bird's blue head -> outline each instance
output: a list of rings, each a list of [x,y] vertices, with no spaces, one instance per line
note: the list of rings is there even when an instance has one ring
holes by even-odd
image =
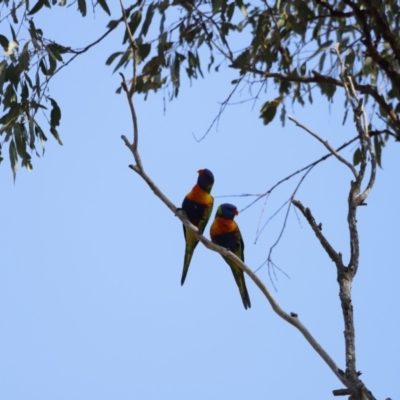
[[[228,203],[223,203],[225,204],[220,205],[217,211],[217,217],[220,217],[226,219],[233,220],[236,215],[238,215],[238,211],[236,207],[236,206],[233,205]]]
[[[206,169],[202,169],[198,171],[199,175],[197,182],[200,188],[209,193],[210,193],[214,183],[214,178],[213,174],[210,170]]]

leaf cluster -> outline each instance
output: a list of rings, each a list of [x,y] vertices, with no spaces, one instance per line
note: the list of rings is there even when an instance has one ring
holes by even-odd
[[[0,7],[8,12],[2,20],[2,27],[9,26],[9,35],[3,31],[0,35],[0,45],[4,54],[0,62],[0,102],[2,109],[0,116],[0,164],[4,158],[3,154],[8,146],[9,157],[13,174],[15,180],[19,164],[29,170],[33,169],[32,160],[32,154],[39,156],[44,154],[47,130],[62,146],[60,135],[58,131],[61,118],[61,110],[56,100],[50,96],[48,87],[50,79],[57,73],[62,66],[66,65],[65,56],[72,53],[72,49],[45,38],[43,31],[35,25],[34,16],[44,7],[51,8],[57,1],[39,0],[30,8],[30,1],[22,1],[17,4],[6,0],[0,0]],[[86,0],[78,0],[78,10],[82,16],[86,15]],[[107,13],[110,13],[105,0],[97,2]],[[66,5],[66,0],[57,3],[61,6]]]
[[[219,71],[222,64],[237,71],[237,78],[232,81],[232,86],[259,85],[256,98],[261,100],[260,117],[266,125],[279,115],[283,124],[288,103],[313,104],[315,89],[330,103],[334,101],[336,94],[344,89],[337,57],[332,55],[332,46],[337,43],[345,65],[345,74],[352,74],[355,88],[362,96],[371,120],[370,130],[374,133],[374,144],[379,164],[382,150],[390,136],[400,139],[400,43],[399,39],[400,7],[396,0],[389,0],[380,4],[372,0],[299,0],[247,2],[240,0],[156,0],[145,2],[138,0],[125,5],[125,15],[110,20],[103,36],[80,51],[45,38],[41,29],[35,26],[34,17],[45,8],[68,5],[66,0],[38,0],[30,7],[30,1],[21,1],[16,5],[8,0],[0,0],[0,7],[9,11],[1,22],[9,21],[11,34],[0,34],[0,44],[6,53],[0,64],[0,93],[4,111],[1,117],[1,134],[5,135],[2,144],[14,142],[11,161],[14,173],[20,157],[24,166],[31,168],[30,153],[45,142],[44,128],[39,125],[37,111],[42,111],[48,121],[50,133],[60,142],[57,128],[60,121],[54,117],[62,115],[53,97],[49,93],[49,83],[52,77],[79,55],[96,45],[126,19],[135,43],[133,51],[128,33],[124,28],[121,48],[112,53],[106,60],[106,65],[113,65],[115,71],[128,66],[134,57],[136,67],[134,91],[147,97],[151,92],[167,89],[171,100],[178,96],[182,78],[196,79],[203,78],[205,71]],[[88,0],[70,1],[82,16],[87,16]],[[91,3],[110,15],[109,2],[104,0]],[[343,124],[347,117],[350,105],[344,99]],[[22,134],[18,153],[17,136],[21,128]],[[21,35],[28,33],[23,39],[16,36],[16,31]],[[358,161],[357,151],[354,155],[354,164]],[[48,110],[49,104],[54,112]]]
[[[190,80],[203,77],[204,64],[218,72],[222,62],[238,71],[238,78],[233,81],[233,86],[242,78],[243,84],[252,85],[257,81],[264,89],[271,80],[278,95],[265,100],[260,111],[260,117],[266,125],[276,117],[279,107],[283,123],[288,101],[302,105],[313,103],[313,93],[317,89],[328,102],[333,102],[338,89],[344,90],[337,58],[332,55],[332,46],[337,43],[344,60],[347,74],[352,74],[356,88],[363,96],[374,123],[371,127],[379,137],[374,142],[378,156],[390,135],[400,139],[400,121],[398,117],[400,110],[399,92],[400,84],[399,5],[397,1],[390,0],[379,5],[375,1],[365,0],[355,2],[351,0],[295,0],[247,3],[240,0],[173,0],[161,0],[140,5],[130,16],[129,25],[138,47],[134,55],[127,41],[127,34],[122,38],[127,50],[113,53],[107,60],[108,65],[116,62],[115,71],[128,65],[133,56],[142,68],[137,78],[136,92],[146,94],[164,87],[172,87],[171,98],[178,96],[182,70]],[[344,100],[344,124],[350,105]],[[149,39],[148,31],[154,35]]]

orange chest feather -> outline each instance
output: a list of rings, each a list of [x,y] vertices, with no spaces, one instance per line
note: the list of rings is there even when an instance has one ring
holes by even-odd
[[[211,227],[210,231],[210,235],[213,237],[221,234],[233,232],[238,230],[237,224],[234,220],[230,220],[219,217],[217,217],[214,221]]]
[[[197,203],[205,205],[210,206],[213,204],[213,197],[208,193],[202,189],[196,184],[186,197],[188,199]]]

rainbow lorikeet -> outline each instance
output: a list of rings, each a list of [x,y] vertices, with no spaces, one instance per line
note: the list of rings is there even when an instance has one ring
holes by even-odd
[[[202,234],[208,222],[212,211],[214,199],[210,194],[214,181],[214,177],[211,171],[207,169],[202,169],[198,171],[199,176],[196,184],[183,200],[182,207],[191,223],[197,227],[200,234]],[[184,233],[186,244],[183,269],[181,281],[181,285],[183,285],[185,281],[191,259],[198,242],[195,236],[183,226]]]
[[[235,215],[238,215],[237,208],[231,204],[226,203],[219,206],[216,213],[215,219],[210,229],[210,234],[212,242],[221,246],[227,248],[243,261],[244,261],[244,243],[238,226],[234,220]],[[242,301],[245,309],[251,308],[251,304],[245,281],[243,270],[231,260],[223,256],[224,259],[230,266],[241,295]]]

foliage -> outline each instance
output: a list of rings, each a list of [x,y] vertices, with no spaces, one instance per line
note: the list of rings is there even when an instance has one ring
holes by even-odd
[[[1,20],[3,28],[9,22],[10,33],[6,35],[4,31],[0,36],[0,43],[4,52],[3,58],[0,62],[0,101],[3,106],[3,110],[0,120],[0,135],[4,137],[0,141],[0,163],[3,159],[2,152],[4,145],[8,144],[11,166],[15,180],[19,159],[22,167],[33,169],[31,153],[40,156],[38,150],[44,153],[47,137],[45,131],[48,130],[62,146],[62,142],[58,130],[61,118],[61,110],[55,99],[50,96],[48,87],[50,79],[67,63],[64,59],[65,53],[74,54],[73,50],[44,37],[43,30],[35,26],[34,15],[44,7],[52,8],[49,0],[40,0],[30,9],[28,1],[22,1],[17,5],[7,0],[0,0],[0,6],[3,10],[8,8],[8,12]],[[78,9],[84,17],[86,13],[86,5],[85,0],[79,0]],[[40,121],[39,110],[43,113],[48,123],[48,128],[44,127]],[[106,2],[103,0],[98,2],[106,12],[110,13]],[[67,0],[62,0],[58,4],[65,5]]]
[[[124,48],[118,49],[108,57],[105,64],[114,65],[114,72],[127,65],[135,56],[138,68],[134,91],[146,95],[165,87],[169,89],[171,99],[178,96],[182,74],[193,80],[204,76],[204,71],[219,71],[222,63],[237,71],[238,77],[232,85],[260,85],[257,97],[266,96],[259,115],[266,125],[279,115],[283,122],[288,102],[304,105],[313,102],[312,94],[316,89],[330,102],[334,101],[335,95],[344,90],[337,58],[332,56],[331,49],[337,42],[347,70],[354,78],[355,89],[362,94],[372,121],[371,131],[375,136],[374,144],[378,156],[389,137],[400,138],[399,101],[400,75],[399,71],[400,49],[398,38],[400,9],[397,1],[389,0],[380,4],[371,0],[354,1],[350,0],[311,0],[263,1],[246,3],[241,0],[160,0],[126,4],[125,14],[137,48],[132,51],[126,30],[122,40]],[[38,109],[46,110],[49,104],[53,107],[49,122],[51,132],[61,144],[56,127],[60,121],[51,117],[61,115],[56,102],[49,99],[48,88],[50,78],[74,58],[94,45],[124,21],[123,16],[110,21],[103,36],[80,52],[45,38],[41,29],[35,27],[34,16],[45,7],[51,8],[58,1],[39,0],[29,9],[29,1],[21,1],[18,6],[13,6],[10,1],[0,0],[0,6],[10,11],[3,19],[9,22],[11,35],[0,35],[0,42],[5,51],[5,58],[0,64],[0,93],[5,112],[1,119],[2,127],[0,133],[6,135],[2,143],[9,142],[12,167],[16,169],[16,158],[21,157],[23,166],[32,167],[28,150],[36,150],[37,143],[43,144],[46,139],[44,131],[37,123],[36,116]],[[23,47],[13,28],[19,24],[27,28],[19,36],[28,33]],[[81,0],[75,2],[82,17],[87,14],[87,1]],[[111,14],[106,0],[96,2],[106,13]],[[343,121],[346,120],[349,104],[345,100]],[[68,1],[62,0],[57,3],[64,6]],[[265,95],[268,81],[270,85]],[[271,95],[271,83],[274,89]]]
[[[281,120],[285,112],[285,103],[291,101],[303,105],[307,102],[312,103],[312,90],[319,90],[331,103],[338,89],[343,87],[337,58],[330,55],[334,43],[338,43],[348,73],[354,77],[356,90],[364,95],[364,103],[369,105],[369,111],[373,118],[372,134],[379,136],[374,142],[379,164],[382,148],[390,136],[400,138],[399,103],[400,76],[399,72],[400,52],[397,35],[399,28],[399,6],[397,1],[391,0],[379,5],[372,1],[346,1],[298,0],[246,3],[240,0],[188,1],[170,1],[164,0],[141,6],[130,14],[130,27],[138,45],[137,62],[143,65],[137,84],[136,91],[146,93],[157,90],[164,85],[172,85],[171,97],[178,96],[182,66],[190,79],[202,77],[205,62],[209,71],[212,65],[217,72],[222,62],[228,62],[229,66],[238,71],[238,78],[232,82],[235,86],[239,80],[250,85],[259,80],[264,88],[268,81],[272,81],[278,94],[265,101],[261,108],[261,114],[264,124],[271,122],[276,115],[277,108],[281,107]],[[108,65],[119,58],[115,70],[126,65],[133,56],[128,44],[126,52],[113,53],[107,61]],[[150,24],[159,24],[158,38],[145,40]],[[349,105],[345,100],[344,109],[344,122],[347,115]],[[151,52],[148,45],[152,45],[157,48]],[[208,51],[208,57],[203,50],[204,46]],[[143,14],[147,15],[142,22],[141,18]],[[127,42],[126,34],[123,43]]]

